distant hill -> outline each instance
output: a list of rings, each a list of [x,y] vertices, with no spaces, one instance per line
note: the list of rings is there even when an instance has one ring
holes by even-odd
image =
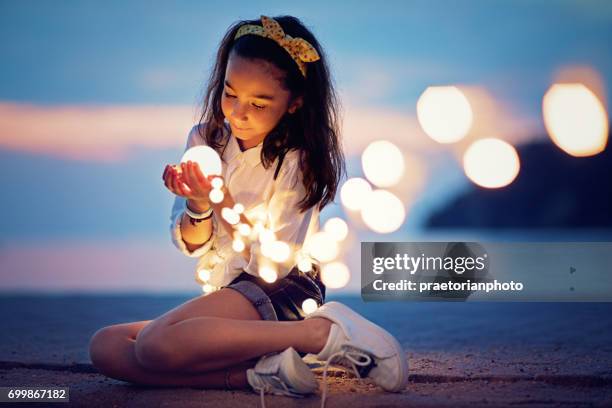
[[[612,227],[612,155],[609,142],[605,151],[593,157],[578,158],[570,156],[559,149],[549,139],[521,146],[517,149],[521,163],[521,169],[518,176],[510,186],[500,189],[485,189],[472,184],[471,189],[452,200],[444,207],[432,213],[426,223],[426,228],[579,228]]]

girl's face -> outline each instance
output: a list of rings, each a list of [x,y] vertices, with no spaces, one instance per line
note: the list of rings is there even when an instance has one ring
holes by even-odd
[[[224,90],[221,102],[223,114],[229,122],[233,134],[241,143],[243,148],[247,149],[258,145],[276,125],[286,112],[293,113],[302,104],[302,98],[296,98],[292,102],[290,92],[282,87],[283,72],[272,64],[260,59],[246,59],[231,53],[226,68]]]

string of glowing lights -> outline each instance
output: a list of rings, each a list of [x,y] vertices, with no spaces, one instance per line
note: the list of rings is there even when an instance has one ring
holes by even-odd
[[[350,269],[338,259],[349,234],[347,222],[339,217],[329,218],[322,229],[309,237],[301,248],[280,240],[265,224],[265,214],[254,217],[252,226],[240,220],[246,209],[237,202],[232,208],[223,207],[219,215],[234,228],[232,236],[232,251],[242,253],[248,246],[257,252],[258,275],[267,282],[277,281],[280,266],[290,268],[296,266],[302,272],[311,271],[313,262],[321,263],[321,280],[331,289],[344,287],[350,280]],[[347,215],[373,231],[382,234],[394,232],[405,222],[406,209],[401,199],[389,189],[400,183],[406,170],[402,151],[390,141],[380,140],[369,144],[362,153],[361,162],[365,178],[353,177],[345,181],[340,190],[341,201]],[[568,153],[578,157],[596,154],[603,150],[607,142],[609,127],[605,109],[595,94],[582,84],[554,84],[543,99],[543,115],[549,135],[556,145]],[[470,131],[475,113],[469,101],[457,86],[427,87],[417,102],[417,118],[424,132],[435,141],[442,144],[451,144],[463,139]],[[520,161],[515,148],[509,143],[498,138],[480,138],[468,145],[463,154],[463,165],[466,176],[474,183],[487,188],[499,188],[509,185],[517,176],[520,169]],[[217,152],[206,146],[196,146],[186,151],[181,161],[196,161],[205,175],[221,174],[221,162]],[[212,268],[201,268],[196,271],[196,280],[206,294],[218,289],[210,283],[213,272]],[[208,197],[212,203],[218,204],[224,201],[223,178],[217,177],[211,180],[212,188]],[[307,299],[302,306],[306,314],[315,311],[318,305],[314,299]],[[212,263],[218,263],[222,259],[213,255]]]

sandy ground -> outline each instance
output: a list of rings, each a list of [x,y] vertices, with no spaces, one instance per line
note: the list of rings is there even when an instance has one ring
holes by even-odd
[[[356,379],[341,371],[334,371],[328,380],[329,391],[327,403],[328,407],[362,406],[367,407],[460,407],[464,406],[479,407],[601,407],[612,406],[612,376],[549,374],[492,374],[476,368],[477,373],[472,372],[472,367],[491,366],[480,358],[473,356],[456,356],[455,361],[444,361],[448,374],[430,368],[433,364],[442,364],[432,356],[415,358],[412,363],[413,372],[407,390],[398,394],[385,393],[367,381]],[[202,407],[259,406],[259,396],[251,392],[206,390],[186,388],[145,388],[110,379],[99,374],[89,365],[25,367],[4,363],[0,371],[0,385],[70,386],[70,406],[89,407]],[[266,405],[273,407],[318,407],[320,403],[320,393],[311,397],[297,400],[283,397],[266,396]],[[460,372],[449,374],[459,367],[463,367]],[[322,377],[318,374],[321,386]]]
[[[460,407],[464,406],[509,407],[612,407],[612,305],[593,304],[561,305],[476,305],[364,304],[357,298],[343,301],[394,333],[405,347],[411,373],[409,385],[403,393],[387,394],[366,381],[353,378],[338,369],[328,379],[329,391],[327,407],[405,407]],[[181,302],[183,298],[130,298],[96,299],[44,299],[0,298],[0,317],[5,322],[0,344],[0,386],[70,386],[70,403],[56,406],[121,407],[259,406],[259,396],[251,392],[204,390],[185,388],[144,388],[107,378],[97,373],[90,363],[87,354],[87,341],[96,329],[113,322],[140,320],[151,318]],[[300,400],[266,395],[267,407],[314,407],[320,405],[320,392],[314,396]],[[315,369],[321,381],[320,369]]]

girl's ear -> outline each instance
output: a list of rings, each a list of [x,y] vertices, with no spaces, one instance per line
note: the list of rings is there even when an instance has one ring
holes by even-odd
[[[303,103],[303,97],[301,96],[299,96],[293,100],[290,104],[288,109],[288,113],[291,114],[295,113],[298,109],[302,107]]]

